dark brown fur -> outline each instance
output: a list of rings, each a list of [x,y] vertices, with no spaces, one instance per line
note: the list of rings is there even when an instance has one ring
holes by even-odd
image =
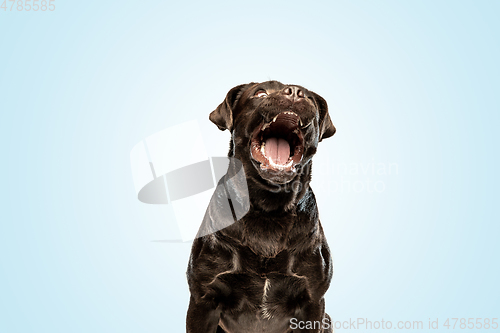
[[[250,210],[243,218],[226,228],[196,239],[193,244],[187,273],[191,296],[187,317],[187,333],[211,332],[244,333],[269,332],[281,333],[294,332],[324,332],[318,329],[290,330],[290,318],[304,321],[321,321],[329,316],[325,313],[324,295],[329,286],[333,272],[333,268],[329,249],[318,216],[318,212],[314,195],[310,187],[312,158],[320,141],[335,134],[335,129],[328,114],[327,104],[320,96],[301,87],[284,85],[276,81],[253,83],[238,86],[230,90],[222,104],[210,114],[210,119],[222,130],[229,129],[232,134],[229,155],[241,161],[245,172],[250,202]],[[264,121],[270,121],[276,114],[289,109],[299,115],[304,122],[308,121],[312,125],[304,130],[304,154],[297,172],[286,174],[261,170],[250,154],[250,140],[253,130]],[[291,99],[282,92],[288,87],[302,90],[305,94],[304,98]],[[254,93],[263,88],[269,95],[264,98],[256,98]],[[206,220],[212,218],[207,212]],[[236,167],[231,163],[229,169]],[[265,293],[266,279],[268,288]]]

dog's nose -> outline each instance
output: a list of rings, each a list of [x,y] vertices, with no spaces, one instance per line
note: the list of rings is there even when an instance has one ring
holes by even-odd
[[[283,95],[288,98],[294,101],[298,100],[305,97],[304,94],[303,90],[298,87],[294,86],[290,86],[283,89]]]

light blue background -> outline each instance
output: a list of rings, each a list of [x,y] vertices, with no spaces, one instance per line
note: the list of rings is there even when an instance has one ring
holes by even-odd
[[[313,187],[318,198],[321,219],[334,257],[335,275],[327,295],[327,310],[335,321],[361,317],[376,320],[440,320],[440,327],[445,318],[500,318],[498,133],[500,77],[500,1],[386,1],[262,2],[68,1],[56,0],[55,12],[0,12],[0,133],[2,145],[1,172],[2,177],[0,239],[0,332],[183,332],[189,294],[185,274],[191,244],[161,242],[179,238],[170,207],[144,205],[136,199],[130,169],[129,152],[142,139],[169,126],[198,118],[210,156],[226,155],[229,136],[208,122],[208,114],[222,101],[227,91],[236,84],[271,79],[301,84],[326,98],[338,134],[322,143],[316,157]],[[398,165],[389,175],[351,170],[353,166],[370,167],[370,163],[379,166]],[[346,185],[378,182],[383,191],[354,190]],[[343,181],[347,188],[334,187]]]

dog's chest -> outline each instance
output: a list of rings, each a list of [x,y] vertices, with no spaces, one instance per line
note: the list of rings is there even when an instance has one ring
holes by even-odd
[[[295,311],[301,307],[304,302],[308,300],[309,293],[307,289],[307,278],[294,275],[289,275],[274,273],[269,275],[265,278],[260,307],[262,318],[267,319],[272,319],[277,316],[280,317],[290,317],[294,315]],[[290,306],[292,304],[295,306]]]
[[[227,289],[231,290],[226,300],[227,305],[231,304],[230,308],[246,308],[255,314],[256,317],[261,320],[269,320],[277,318],[293,317],[295,311],[301,306],[303,302],[308,300],[309,293],[307,289],[306,277],[294,274],[291,267],[294,261],[289,258],[289,254],[284,252],[273,258],[267,258],[246,256],[237,262],[238,268],[232,271],[223,273],[216,279],[225,286],[219,289]]]
[[[262,299],[260,307],[261,311],[261,314],[263,318],[268,319],[272,318],[271,308],[270,308],[268,303],[267,300],[271,287],[271,282],[269,278],[265,278]]]
[[[237,332],[244,328],[254,332],[275,331],[286,331],[290,319],[294,317],[307,300],[308,291],[305,277],[280,273],[270,273],[263,276],[255,274],[244,274],[236,273],[227,273],[220,279],[233,282],[226,286],[231,288],[229,295],[222,303],[221,323],[231,332]]]

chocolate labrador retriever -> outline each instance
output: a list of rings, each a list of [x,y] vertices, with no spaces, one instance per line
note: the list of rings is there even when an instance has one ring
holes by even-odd
[[[319,219],[315,198],[310,186],[312,158],[320,141],[333,135],[336,130],[329,116],[326,101],[315,93],[297,85],[285,85],[276,81],[240,85],[230,90],[225,99],[210,115],[210,119],[221,130],[229,130],[232,135],[230,143],[229,156],[241,162],[250,204],[245,215],[238,219],[233,212],[239,201],[233,196],[231,210],[235,221],[224,228],[214,228],[210,234],[208,225],[217,225],[221,210],[213,198],[199,232],[193,244],[187,274],[191,296],[187,317],[187,333],[246,333],[269,332],[277,333],[300,332],[332,332],[330,318],[325,312],[324,295],[329,286],[333,271],[331,256]],[[232,189],[225,189],[238,193],[238,182],[233,182]],[[230,162],[228,173],[238,165]],[[237,197],[246,195],[241,190]]]

